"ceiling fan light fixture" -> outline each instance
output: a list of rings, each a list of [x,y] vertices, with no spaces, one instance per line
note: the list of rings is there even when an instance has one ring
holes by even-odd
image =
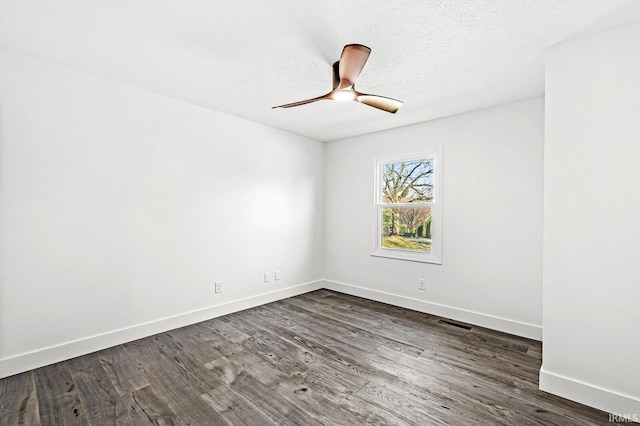
[[[332,93],[331,98],[334,100],[340,102],[345,102],[352,101],[356,99],[356,93],[351,90],[336,90]]]

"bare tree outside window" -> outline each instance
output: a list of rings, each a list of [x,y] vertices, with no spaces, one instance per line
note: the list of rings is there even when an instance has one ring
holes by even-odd
[[[432,210],[430,204],[433,200],[434,186],[434,158],[429,158],[420,159],[382,164],[381,200],[383,205],[382,212],[382,218],[381,247],[405,250],[431,252],[431,232]]]

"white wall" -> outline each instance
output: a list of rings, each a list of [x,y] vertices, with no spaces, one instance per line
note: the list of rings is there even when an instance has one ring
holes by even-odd
[[[294,287],[322,277],[322,183],[323,145],[318,142],[202,108],[44,63],[5,51],[0,54],[0,377],[223,313],[316,288],[319,283]],[[282,280],[264,285],[262,273],[279,269]],[[224,293],[215,295],[213,290],[214,279],[224,281]]]
[[[543,142],[544,128],[543,98],[537,98],[521,102],[473,112],[387,131],[332,142],[327,145],[325,167],[325,277],[330,288],[539,339],[541,335]],[[370,256],[372,246],[373,196],[373,156],[381,153],[414,149],[442,144],[444,169],[443,189],[443,264],[439,265],[411,262]],[[418,278],[427,278],[427,292],[417,290]]]
[[[542,389],[615,413],[640,415],[640,194],[638,187],[640,179],[640,24],[636,24],[557,46],[548,51],[546,71],[546,120],[545,165],[544,295],[543,312],[544,340],[541,385]]]

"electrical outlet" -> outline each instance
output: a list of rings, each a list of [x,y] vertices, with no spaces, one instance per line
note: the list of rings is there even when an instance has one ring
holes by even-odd
[[[223,291],[223,282],[221,281],[216,281],[215,284],[215,293],[222,293]]]
[[[271,280],[271,274],[269,272],[265,272],[267,273],[264,273],[264,283],[269,283]]]
[[[276,270],[274,273],[274,280],[276,281],[280,280],[280,271]]]
[[[426,289],[426,280],[422,278],[418,280],[418,289],[421,290],[425,291]]]

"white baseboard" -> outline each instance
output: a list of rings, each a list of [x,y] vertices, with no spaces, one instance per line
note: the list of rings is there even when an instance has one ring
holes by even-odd
[[[541,341],[542,337],[542,327],[535,325],[458,308],[376,290],[330,280],[323,280],[324,288],[385,303],[426,313],[444,317],[504,332],[515,335]]]
[[[257,295],[153,321],[61,344],[6,358],[0,360],[0,378],[9,376],[69,359],[163,332],[243,310],[322,288],[324,282],[320,280],[302,284]]]
[[[539,387],[543,391],[593,407],[613,414],[627,420],[640,423],[640,400],[627,395],[621,394],[612,390],[603,388],[577,380],[546,370],[544,364],[540,370]]]

